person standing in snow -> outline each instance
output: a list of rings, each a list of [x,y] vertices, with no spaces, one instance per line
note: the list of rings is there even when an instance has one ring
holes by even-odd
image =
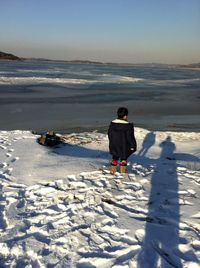
[[[137,150],[137,145],[136,140],[134,134],[134,127],[133,123],[129,123],[128,120],[128,109],[124,107],[120,107],[117,112],[117,116],[119,117],[111,122],[108,130],[109,146],[110,153],[112,156],[111,169],[111,173],[114,175],[117,169],[118,160],[120,160],[120,173],[126,173],[127,158],[133,153]]]

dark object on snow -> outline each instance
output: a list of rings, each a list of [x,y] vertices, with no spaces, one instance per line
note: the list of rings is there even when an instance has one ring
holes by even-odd
[[[41,135],[41,137],[39,137],[37,141],[38,141],[38,143],[45,146],[49,146],[52,147],[61,143],[62,143],[62,141],[61,137],[57,136],[53,131],[50,131],[45,134]]]

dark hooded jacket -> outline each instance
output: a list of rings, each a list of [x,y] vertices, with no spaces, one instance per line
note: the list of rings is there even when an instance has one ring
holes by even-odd
[[[121,160],[125,160],[133,153],[137,150],[137,146],[134,134],[134,127],[133,123],[129,123],[123,120],[117,119],[113,121],[110,124],[108,131],[109,144],[109,148],[111,155],[120,158]]]

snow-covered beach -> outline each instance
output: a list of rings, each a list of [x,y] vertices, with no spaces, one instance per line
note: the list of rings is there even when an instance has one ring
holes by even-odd
[[[102,267],[149,268],[160,267],[165,268],[174,267],[193,268],[200,267],[200,214],[199,209],[200,201],[200,133],[188,132],[152,132],[136,127],[135,133],[138,144],[138,151],[129,159],[128,174],[122,175],[118,173],[114,175],[109,174],[109,165],[108,140],[106,135],[97,132],[75,133],[66,136],[66,144],[51,148],[42,146],[37,143],[37,136],[27,131],[0,131],[0,185],[1,189],[0,206],[0,267]]]

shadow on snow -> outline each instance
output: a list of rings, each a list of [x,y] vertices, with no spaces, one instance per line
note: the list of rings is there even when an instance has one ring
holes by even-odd
[[[160,145],[161,149],[161,153],[159,159],[151,159],[146,157],[146,155],[151,146],[153,146],[155,142],[155,134],[152,132],[148,133],[143,142],[142,147],[138,154],[133,156],[133,163],[141,164],[141,166],[148,169],[151,165],[154,169],[151,179],[151,187],[148,204],[148,214],[146,218],[145,232],[143,240],[141,244],[142,248],[138,258],[138,268],[175,267],[179,268],[183,267],[181,261],[181,252],[179,252],[178,247],[180,242],[179,231],[180,216],[179,193],[179,186],[177,173],[178,159],[181,163],[189,161],[199,163],[200,159],[199,158],[189,154],[174,153],[176,148],[174,143],[169,135]],[[193,253],[192,259],[197,262],[197,257]]]

